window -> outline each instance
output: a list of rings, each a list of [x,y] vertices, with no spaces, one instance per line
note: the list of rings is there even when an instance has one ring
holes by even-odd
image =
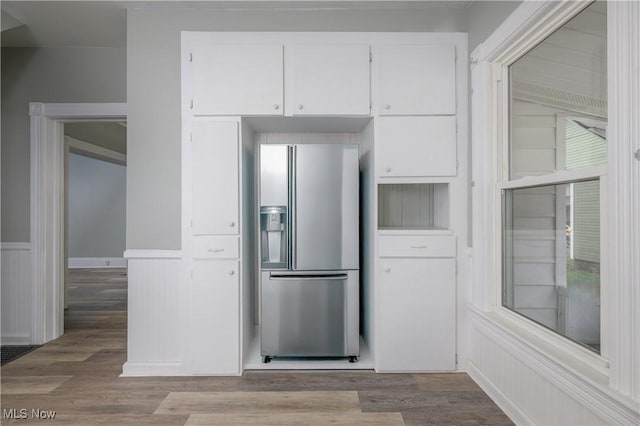
[[[600,354],[600,235],[602,179],[606,171],[607,153],[606,135],[607,105],[606,35],[606,2],[595,2],[508,67],[509,95],[508,121],[509,131],[503,179],[500,184],[502,191],[502,305]]]

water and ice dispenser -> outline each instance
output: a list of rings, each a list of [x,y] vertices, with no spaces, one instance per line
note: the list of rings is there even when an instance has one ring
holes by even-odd
[[[288,253],[287,246],[288,237],[287,228],[287,209],[283,206],[262,206],[260,210],[261,248],[262,258],[261,260],[263,269],[278,269],[287,268]]]

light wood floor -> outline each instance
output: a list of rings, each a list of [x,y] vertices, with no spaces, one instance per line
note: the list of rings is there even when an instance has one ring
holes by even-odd
[[[6,414],[9,409],[27,409],[28,419],[15,422],[40,424],[52,422],[32,418],[32,409],[57,412],[53,422],[62,424],[167,425],[290,425],[295,424],[326,425],[392,425],[513,424],[466,374],[378,374],[368,371],[246,372],[242,377],[186,377],[120,378],[121,368],[126,359],[126,278],[124,270],[72,270],[69,307],[66,317],[66,333],[60,338],[1,368],[3,423],[11,423]]]

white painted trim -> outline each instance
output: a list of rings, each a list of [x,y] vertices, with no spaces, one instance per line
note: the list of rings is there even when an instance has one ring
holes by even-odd
[[[126,166],[127,156],[124,154],[108,149],[80,140],[64,135],[64,143],[70,148],[70,152],[75,154],[82,155],[92,158],[124,166]]]
[[[164,250],[142,249],[127,249],[124,253],[123,257],[126,259],[182,259],[182,250]]]
[[[78,258],[68,258],[68,268],[71,269],[96,268],[127,268],[127,261],[125,258],[109,257],[111,258],[95,257],[82,257]]]
[[[0,341],[0,345],[5,346],[22,346],[31,345],[31,335],[27,334],[16,334],[14,335],[2,335]]]
[[[63,333],[64,273],[64,161],[63,122],[68,121],[125,120],[127,107],[124,103],[106,104],[89,103],[87,104],[75,103],[64,104],[31,102],[29,106],[30,122],[30,224],[32,259],[33,307],[32,338],[34,343],[43,343],[58,337]]]
[[[501,392],[499,388],[488,378],[483,373],[472,361],[468,361],[466,372],[511,420],[518,425],[531,425],[535,423],[529,419],[529,418],[514,402],[510,400],[508,396]]]
[[[136,377],[159,376],[183,376],[185,375],[182,370],[182,363],[178,361],[174,362],[143,362],[127,361],[123,366],[123,371],[120,377]]]
[[[609,97],[608,154],[609,168],[607,198],[608,206],[603,236],[606,249],[608,291],[605,308],[610,314],[607,342],[610,346],[609,354],[612,366],[611,385],[620,392],[640,401],[640,264],[640,192],[640,162],[633,157],[640,146],[640,3],[636,1],[622,2],[612,1],[607,3],[608,53],[608,89]]]
[[[15,251],[27,251],[31,249],[31,244],[28,242],[1,242],[0,245],[0,250]]]
[[[471,63],[482,61],[507,65],[518,59],[532,47],[538,44],[568,20],[590,4],[593,0],[580,0],[576,1],[565,1],[523,2],[492,34],[471,53]]]
[[[529,176],[514,180],[506,181],[498,184],[498,188],[503,189],[523,188],[530,187],[565,183],[598,178],[607,174],[607,166],[597,166],[582,169],[559,171],[554,173],[538,176]]]
[[[549,347],[553,347],[553,353],[562,358],[572,359],[572,361],[585,366],[594,371],[596,371],[604,376],[608,376],[609,372],[609,362],[605,358],[573,341],[569,340],[561,335],[549,329],[540,326],[526,317],[502,306],[499,306],[490,312],[498,319],[503,322],[508,323],[515,328],[520,330],[526,336],[531,337],[530,344],[542,351]]]
[[[51,119],[73,120],[75,118],[84,120],[89,119],[92,121],[101,120],[126,120],[128,109],[126,103],[30,103],[30,116],[45,116]]]
[[[550,346],[543,351],[531,343],[536,338],[524,335],[522,331],[508,321],[502,321],[496,313],[484,312],[474,307],[470,307],[474,325],[477,329],[502,347],[537,374],[561,390],[587,409],[610,424],[640,424],[640,413],[636,402],[613,391],[608,384],[608,377],[597,371],[584,366],[577,366],[573,360],[565,356],[552,345],[545,342],[539,342]]]

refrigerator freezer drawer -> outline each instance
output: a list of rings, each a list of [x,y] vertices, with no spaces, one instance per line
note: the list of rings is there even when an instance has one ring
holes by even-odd
[[[358,312],[359,296],[359,282],[358,271],[288,272],[264,271],[262,275],[261,352],[263,356],[307,357],[338,357],[359,355],[359,316]]]

